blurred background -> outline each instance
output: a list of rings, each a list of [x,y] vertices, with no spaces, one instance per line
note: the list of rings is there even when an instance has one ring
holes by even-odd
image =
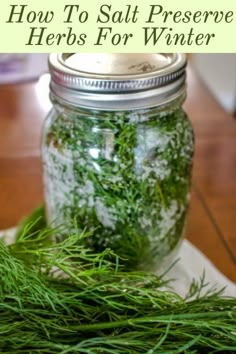
[[[230,112],[235,114],[236,110],[236,53],[228,54],[220,53],[222,54],[193,54],[190,56],[190,60],[201,78],[220,104],[221,104],[226,111]]]

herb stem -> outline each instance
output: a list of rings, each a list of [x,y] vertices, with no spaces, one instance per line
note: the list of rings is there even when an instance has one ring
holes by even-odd
[[[145,323],[145,324],[149,323],[166,323],[185,324],[189,324],[189,319],[193,326],[199,325],[199,322],[192,322],[192,320],[200,320],[206,318],[206,312],[202,313],[196,313],[176,314],[161,316],[146,317],[134,318],[135,319],[130,318],[126,320],[122,321],[105,322],[101,322],[93,324],[74,326],[70,327],[71,330],[84,331],[93,331],[107,329],[134,326]],[[213,319],[217,318],[218,319],[225,316],[229,317],[233,316],[233,312],[227,311],[228,312],[222,311],[215,312],[209,312],[207,315],[208,319]]]

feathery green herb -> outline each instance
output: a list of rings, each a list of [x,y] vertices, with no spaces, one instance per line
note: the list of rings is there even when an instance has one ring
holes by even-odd
[[[107,249],[100,253],[94,253],[92,249],[86,248],[84,240],[91,235],[85,233],[79,234],[69,234],[66,239],[56,244],[50,240],[55,231],[48,228],[37,230],[38,220],[31,219],[34,234],[30,235],[30,226],[25,224],[15,243],[7,247],[0,241],[0,352],[4,354],[67,354],[83,353],[92,354],[132,354],[185,353],[192,354],[203,353],[236,352],[236,298],[225,297],[219,292],[212,292],[200,297],[195,283],[190,299],[184,299],[173,292],[162,289],[165,284],[162,278],[150,273],[138,272],[126,272],[111,250]],[[198,294],[194,299],[194,293]]]
[[[168,106],[137,111],[119,112],[94,112],[89,110],[60,108],[60,112],[54,111],[47,121],[43,149],[46,202],[49,220],[74,226],[76,220],[79,232],[85,229],[93,234],[89,246],[100,252],[107,247],[112,249],[119,255],[126,258],[128,269],[147,269],[159,262],[175,248],[183,235],[185,221],[189,200],[190,179],[193,150],[193,134],[191,125],[186,115],[180,107],[182,98]]]

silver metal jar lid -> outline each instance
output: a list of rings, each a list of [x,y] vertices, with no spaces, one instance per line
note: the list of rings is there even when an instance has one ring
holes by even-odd
[[[129,54],[122,53],[118,54],[112,53],[74,53],[68,54],[64,53],[62,54],[51,54],[49,58],[49,67],[51,75],[51,91],[55,96],[71,105],[86,108],[91,108],[101,110],[125,110],[146,108],[165,104],[173,100],[182,94],[185,90],[185,80],[186,56],[183,54],[148,53],[142,54],[133,53]]]

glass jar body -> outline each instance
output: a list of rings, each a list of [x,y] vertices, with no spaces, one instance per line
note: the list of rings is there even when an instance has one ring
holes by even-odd
[[[123,258],[126,265],[131,269],[139,268],[148,269],[159,264],[176,248],[183,236],[189,199],[192,160],[194,147],[192,126],[182,108],[183,97],[167,105],[143,110],[121,111],[97,111],[68,107],[59,102],[54,101],[54,107],[47,118],[44,129],[42,152],[46,204],[48,220],[55,226],[64,225],[69,229],[80,231],[86,230],[92,235],[86,239],[90,246],[99,252],[108,246]]]

